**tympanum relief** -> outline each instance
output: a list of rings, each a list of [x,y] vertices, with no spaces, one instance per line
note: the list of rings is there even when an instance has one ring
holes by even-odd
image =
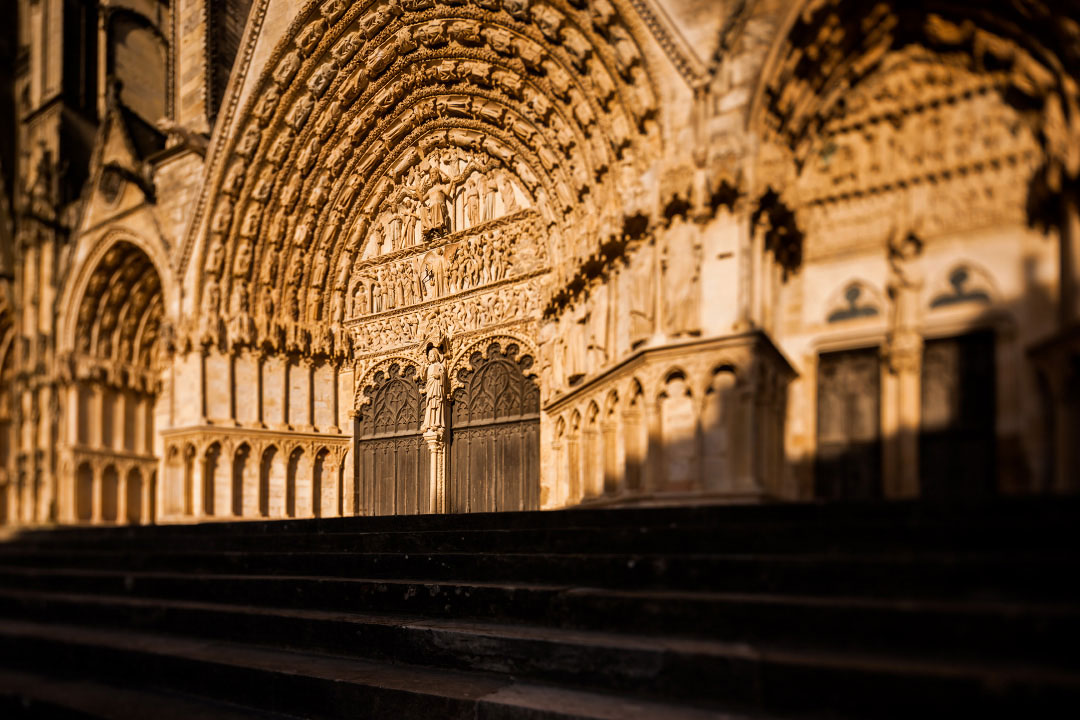
[[[353,269],[348,292],[346,326],[351,330],[357,355],[386,353],[436,335],[458,336],[481,329],[533,319],[539,314],[542,280],[547,271],[547,240],[536,212],[521,209],[509,216],[373,258],[360,258]]]
[[[467,152],[459,147],[437,149],[411,168],[392,187],[382,205],[384,209],[371,221],[368,236],[364,243],[364,256],[368,258],[422,245],[532,206],[529,193],[498,162],[483,154]]]
[[[1006,77],[992,73],[977,74],[930,60],[923,51],[912,50],[894,61],[889,70],[845,96],[845,112],[827,123],[798,182],[798,197],[804,204],[799,216],[810,239],[807,261],[841,252],[877,247],[887,242],[898,222],[924,238],[1007,224],[1025,224],[1028,184],[1042,159],[1035,137],[1019,112],[1003,100]]]

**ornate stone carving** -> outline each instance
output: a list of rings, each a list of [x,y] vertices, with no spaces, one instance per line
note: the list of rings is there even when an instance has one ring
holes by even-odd
[[[446,425],[445,410],[448,393],[447,388],[447,375],[441,351],[433,345],[427,348],[427,364],[424,371],[425,378],[424,393],[424,417],[421,429],[425,432],[432,432],[439,433],[445,429]]]
[[[700,330],[700,277],[701,257],[700,228],[680,216],[676,216],[664,236],[664,254],[661,262],[664,286],[664,324],[667,331],[674,336],[697,334]]]

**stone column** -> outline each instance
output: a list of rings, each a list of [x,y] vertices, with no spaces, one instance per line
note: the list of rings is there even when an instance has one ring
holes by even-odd
[[[199,396],[199,406],[200,410],[198,424],[203,425],[208,425],[207,404],[207,388],[208,390],[206,367],[207,351],[200,348],[198,356]]]
[[[891,498],[914,497],[919,494],[918,436],[921,412],[921,371],[923,343],[918,327],[921,315],[920,294],[923,282],[919,258],[923,246],[914,235],[899,233],[890,240],[887,259],[890,267],[888,290],[892,305],[890,328],[883,353],[885,363],[891,377],[883,378],[882,402],[884,445],[884,494]]]
[[[339,500],[339,508],[342,516],[350,516],[362,513],[356,500],[356,468],[359,461],[357,440],[358,430],[355,410],[350,410],[348,414],[352,433],[352,441],[343,461],[344,463],[342,482]]]
[[[905,333],[903,337],[893,336],[886,351],[885,368],[882,379],[882,424],[884,467],[883,490],[887,498],[917,497],[919,493],[918,447],[921,407],[921,376],[922,338],[914,333]]]
[[[96,464],[92,466],[91,517],[92,524],[100,524],[102,520],[102,468]]]
[[[89,438],[93,447],[98,448],[103,448],[104,402],[104,392],[100,382],[96,381],[92,385],[92,412],[90,413],[92,429]]]
[[[281,409],[282,413],[278,421],[278,429],[284,430],[288,430],[292,429],[289,422],[291,401],[290,394],[290,371],[291,359],[287,353],[282,359],[281,384],[281,398],[282,396]]]
[[[127,524],[127,481],[130,470],[130,466],[125,465],[117,468],[117,490],[116,513],[116,524]]]
[[[144,455],[150,455],[152,452],[147,435],[147,416],[149,412],[152,412],[152,408],[147,408],[150,403],[147,397],[140,393],[132,399],[135,404],[134,452]]]
[[[227,352],[228,382],[228,403],[229,415],[227,424],[234,427],[239,425],[237,418],[236,395],[236,364],[238,360],[238,355],[236,351]]]
[[[447,513],[446,482],[447,458],[444,428],[430,428],[424,432],[423,436],[430,454],[429,461],[429,502],[428,511],[432,513]]]
[[[113,449],[120,450],[129,450],[126,443],[127,435],[126,419],[127,417],[127,406],[130,401],[129,396],[129,391],[126,389],[117,389],[115,392],[116,402],[114,407],[113,424]]]
[[[328,428],[323,429],[324,432],[336,434],[341,434],[340,421],[340,370],[337,363],[331,361],[332,401],[332,425]]]
[[[154,478],[154,471],[147,467],[141,468],[142,478],[140,524],[153,524],[157,522],[157,518],[151,514],[151,509],[156,503],[153,502],[155,489],[160,483],[153,482]]]

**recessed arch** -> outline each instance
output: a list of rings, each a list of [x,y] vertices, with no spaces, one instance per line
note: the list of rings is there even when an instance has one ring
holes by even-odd
[[[77,335],[81,332],[79,313],[86,298],[100,298],[100,288],[91,291],[92,280],[96,289],[95,274],[111,265],[107,258],[115,259],[133,256],[135,249],[145,255],[157,276],[164,313],[162,317],[173,318],[173,309],[178,306],[179,289],[176,284],[169,258],[159,243],[147,241],[138,234],[118,226],[107,232],[104,238],[94,244],[84,259],[80,260],[61,291],[60,306],[70,310],[57,315],[57,336],[59,346],[66,351],[75,351]]]
[[[137,524],[145,521],[144,494],[146,490],[142,473],[138,467],[131,467],[127,474],[125,484],[125,497],[126,521],[130,524]]]
[[[368,212],[388,183],[409,165],[407,155],[432,137],[459,141],[500,161],[532,192],[541,188],[547,200],[571,209],[583,195],[612,194],[610,168],[633,142],[653,143],[649,122],[656,109],[654,88],[634,33],[613,12],[592,18],[589,13],[539,6],[531,13],[438,6],[419,14],[408,11],[383,15],[368,3],[300,23],[274,53],[233,134],[232,151],[218,169],[220,200],[208,214],[208,238],[200,258],[217,303],[243,296],[261,307],[273,307],[295,322],[325,321],[332,313],[334,282],[359,253],[358,242],[336,231],[352,227],[350,207]],[[298,197],[319,198],[321,218],[295,206]],[[303,238],[302,242],[267,244],[265,238]],[[313,257],[330,258],[329,269],[313,264]],[[318,252],[301,252],[312,239]],[[234,282],[247,286],[247,290],[230,290]],[[217,311],[200,301],[202,311]]]

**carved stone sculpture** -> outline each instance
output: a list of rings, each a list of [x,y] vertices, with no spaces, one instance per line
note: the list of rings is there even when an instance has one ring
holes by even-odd
[[[680,216],[675,216],[665,236],[665,252],[662,264],[664,279],[664,325],[668,332],[676,337],[700,332],[700,252],[699,231],[697,227]]]
[[[428,365],[425,369],[425,384],[424,419],[422,427],[424,431],[440,430],[445,428],[445,409],[447,394],[446,370],[441,352],[435,347],[430,347],[427,352]]]

